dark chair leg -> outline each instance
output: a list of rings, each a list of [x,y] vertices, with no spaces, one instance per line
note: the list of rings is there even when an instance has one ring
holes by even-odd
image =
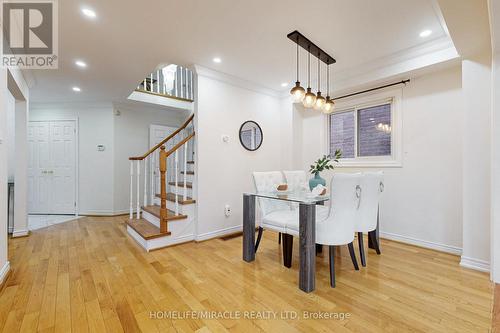
[[[316,255],[317,255],[323,252],[323,245],[321,244],[316,244]]]
[[[377,242],[376,232],[375,230],[368,233],[369,239],[373,245],[373,246],[375,249],[377,254],[380,255],[381,253],[378,241]]]
[[[330,277],[330,284],[332,288],[335,288],[336,283],[335,282],[335,246],[329,246],[329,257]]]
[[[278,243],[281,244],[282,238],[282,233],[280,232],[279,234]]]
[[[360,255],[361,263],[363,267],[366,267],[366,259],[364,249],[363,237],[363,233],[362,232],[358,232],[358,242]]]
[[[254,249],[255,249],[255,253],[257,252],[262,236],[263,232],[263,228],[261,227],[259,227],[258,230],[258,234],[256,242]]]
[[[353,242],[352,242],[348,244],[349,251],[353,265],[355,269],[355,270],[359,270],[359,267],[356,258],[354,248]]]
[[[291,268],[292,264],[293,244],[293,236],[288,234],[282,234],[283,246],[283,258],[284,266],[288,268]]]

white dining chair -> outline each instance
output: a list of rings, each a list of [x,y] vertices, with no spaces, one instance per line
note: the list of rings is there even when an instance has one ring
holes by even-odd
[[[283,237],[283,253],[285,265],[287,268],[291,267],[291,258],[285,257],[285,249],[290,249],[293,245],[293,237],[287,234],[287,225],[295,219],[298,219],[298,211],[292,210],[288,202],[272,199],[258,198],[258,204],[260,216],[258,219],[259,220],[258,235],[255,247],[255,252],[257,252],[262,236],[264,229],[272,230],[280,233]],[[283,174],[279,171],[272,171],[270,172],[253,172],[254,185],[257,192],[273,192],[279,184],[283,184],[284,182]]]
[[[307,190],[308,188],[308,183],[307,174],[305,171],[301,170],[296,170],[294,171],[283,171],[288,188],[291,191],[300,191]]]
[[[357,214],[355,230],[358,236],[358,242],[362,267],[366,267],[366,258],[364,250],[363,237],[363,233],[368,233],[369,241],[375,249],[377,254],[380,254],[380,247],[375,232],[377,226],[379,214],[379,203],[381,194],[384,189],[384,175],[382,171],[378,172],[365,172],[361,178],[360,184],[362,191],[362,198],[360,202],[360,206]]]
[[[338,173],[333,176],[330,185],[330,198],[331,204],[329,208],[328,215],[322,219],[317,215],[316,224],[316,244],[326,245],[329,246],[330,280],[331,287],[335,287],[335,268],[334,255],[336,246],[347,245],[355,271],[359,269],[353,246],[356,219],[362,193],[359,183],[361,178],[361,173]],[[287,226],[287,232],[295,236],[299,236],[299,224],[297,220]]]

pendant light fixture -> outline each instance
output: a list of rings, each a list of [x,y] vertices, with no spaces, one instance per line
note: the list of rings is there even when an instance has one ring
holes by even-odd
[[[300,103],[303,101],[305,94],[305,90],[301,85],[299,79],[299,49],[298,38],[297,36],[296,52],[296,56],[297,76],[297,80],[295,84],[295,87],[292,88],[290,92],[292,94],[294,103]]]
[[[336,63],[336,60],[308,38],[296,30],[288,34],[287,33],[287,38],[297,45],[297,80],[294,87],[290,91],[293,97],[294,103],[302,102],[303,106],[307,109],[313,108],[321,112],[330,113],[333,109],[333,100],[328,96],[326,100],[322,95],[321,76],[321,62],[325,63],[327,67],[327,93],[325,94],[329,96],[329,66]],[[305,90],[301,85],[299,79],[300,70],[299,51],[299,46],[308,52],[307,67],[307,89]],[[318,63],[317,90],[317,94],[312,92],[311,83],[311,55],[317,57]]]
[[[321,94],[321,77],[320,58],[320,54],[318,54],[318,90],[314,107],[315,110],[322,110],[323,107],[325,103],[325,99]]]
[[[335,105],[334,101],[330,98],[330,69],[329,65],[330,65],[328,62],[327,67],[327,95],[325,103],[322,110],[324,114],[330,114],[334,111]]]
[[[311,108],[315,105],[316,99],[316,95],[311,91],[310,74],[310,46],[308,49],[308,88],[303,100],[303,106],[306,108]]]

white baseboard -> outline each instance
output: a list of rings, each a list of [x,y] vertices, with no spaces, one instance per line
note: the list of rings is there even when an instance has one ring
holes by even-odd
[[[12,233],[12,238],[23,237],[28,236],[29,234],[29,230],[14,230]]]
[[[240,224],[239,226],[235,226],[206,233],[202,234],[198,234],[195,239],[195,241],[204,241],[209,239],[216,238],[223,236],[241,231],[242,231],[242,227]]]
[[[5,281],[6,277],[7,277],[10,270],[10,263],[8,260],[0,270],[0,287]]]
[[[457,255],[462,255],[462,248],[443,244],[422,240],[411,237],[390,233],[384,232],[380,232],[380,237],[383,238],[410,244],[426,248]]]
[[[460,262],[460,266],[484,272],[490,272],[490,264],[488,261],[462,256]]]
[[[81,211],[77,214],[80,216],[115,216],[119,215],[128,214],[130,210],[107,211],[109,210],[93,210],[91,211]],[[135,210],[134,213],[135,215]]]

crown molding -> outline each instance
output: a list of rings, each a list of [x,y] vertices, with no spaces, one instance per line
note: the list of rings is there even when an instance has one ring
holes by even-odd
[[[212,79],[235,86],[241,88],[273,97],[277,98],[281,98],[282,93],[280,91],[274,90],[244,79],[228,74],[217,71],[196,64],[193,66],[195,73],[199,76],[201,76]]]
[[[113,102],[87,102],[81,101],[83,102],[42,102],[30,103],[30,109],[35,110],[45,109],[50,108],[50,109],[61,108],[85,109],[96,109],[113,108]]]
[[[380,58],[373,61],[351,69],[344,70],[336,75],[337,79],[335,84],[336,92],[345,90],[350,88],[399,76],[408,75],[422,69],[439,64],[455,60],[460,58],[450,38],[447,36],[404,50],[403,50],[386,57]]]

